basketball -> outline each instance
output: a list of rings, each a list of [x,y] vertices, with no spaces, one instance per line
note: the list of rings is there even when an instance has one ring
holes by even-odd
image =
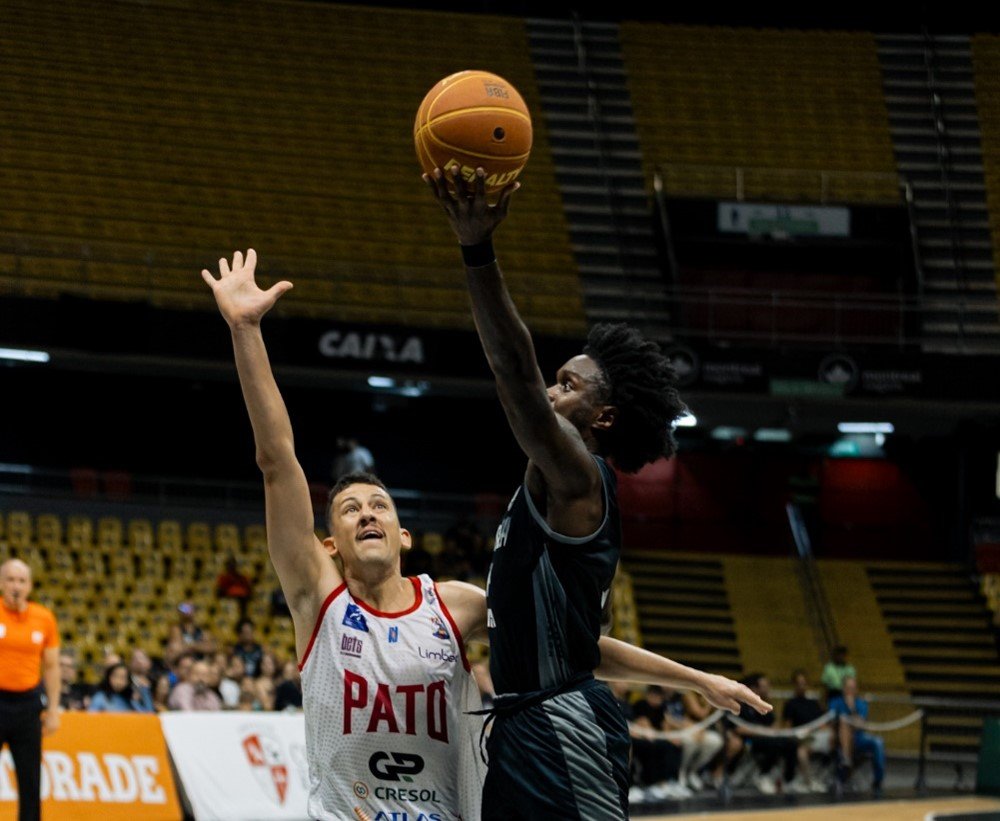
[[[496,193],[515,180],[526,164],[532,144],[532,126],[530,114],[524,100],[514,86],[498,75],[483,71],[462,71],[442,79],[425,96],[418,110],[414,125],[414,138],[417,155],[424,172],[430,174],[435,167],[449,172],[456,164],[467,181],[473,180],[477,166],[486,170],[486,193]]]

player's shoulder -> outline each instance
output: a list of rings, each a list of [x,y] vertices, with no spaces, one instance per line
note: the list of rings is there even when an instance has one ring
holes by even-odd
[[[483,588],[470,583],[456,580],[436,582],[437,591],[450,610],[455,605],[460,605],[468,603],[478,604],[485,600],[486,592]]]
[[[28,603],[28,615],[30,619],[36,619],[42,621],[47,621],[56,622],[54,612],[44,605],[33,601]]]

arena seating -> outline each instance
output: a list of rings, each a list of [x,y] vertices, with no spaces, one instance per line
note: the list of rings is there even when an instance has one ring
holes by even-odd
[[[993,250],[996,270],[1000,271],[1000,259],[997,255],[997,250],[1000,246],[1000,36],[980,34],[972,38],[973,62],[975,74],[976,104],[978,111],[987,202],[993,243]]]
[[[743,168],[743,193],[747,200],[897,202],[899,197],[894,158],[874,39],[872,34],[831,31],[758,30],[641,23],[623,23],[621,37],[647,180],[658,166],[663,169],[668,193],[675,196],[735,197],[734,168]]]
[[[101,298],[145,299],[172,306],[211,308],[211,300],[197,273],[236,248],[256,247],[266,280],[289,277],[296,285],[281,310],[351,321],[409,323],[425,326],[471,327],[455,240],[420,178],[412,143],[412,122],[418,102],[437,79],[456,70],[488,65],[515,83],[535,112],[540,106],[522,20],[509,18],[370,9],[301,2],[259,4],[233,15],[227,8],[161,6],[81,0],[43,7],[25,0],[0,0],[0,89],[9,118],[0,170],[0,286],[36,296],[73,292]],[[501,247],[511,286],[530,326],[539,331],[573,336],[584,328],[580,288],[555,178],[544,120],[537,116],[534,150]],[[53,50],[50,33],[59,32],[59,48]],[[443,39],[448,49],[426,47]]]

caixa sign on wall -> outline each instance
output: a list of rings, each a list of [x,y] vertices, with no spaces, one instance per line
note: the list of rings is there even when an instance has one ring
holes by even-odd
[[[422,364],[426,363],[426,345],[421,336],[380,332],[366,332],[333,329],[325,332],[319,338],[318,344],[320,355],[331,359],[370,362],[380,362]]]

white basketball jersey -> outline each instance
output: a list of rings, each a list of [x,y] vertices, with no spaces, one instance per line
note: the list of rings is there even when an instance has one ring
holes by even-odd
[[[310,784],[308,812],[312,819],[344,821],[479,821],[485,767],[478,747],[482,718],[464,714],[481,708],[481,699],[465,656],[461,636],[428,575],[412,578],[416,599],[412,607],[400,613],[380,613],[352,597],[344,584],[326,599],[301,665]]]

